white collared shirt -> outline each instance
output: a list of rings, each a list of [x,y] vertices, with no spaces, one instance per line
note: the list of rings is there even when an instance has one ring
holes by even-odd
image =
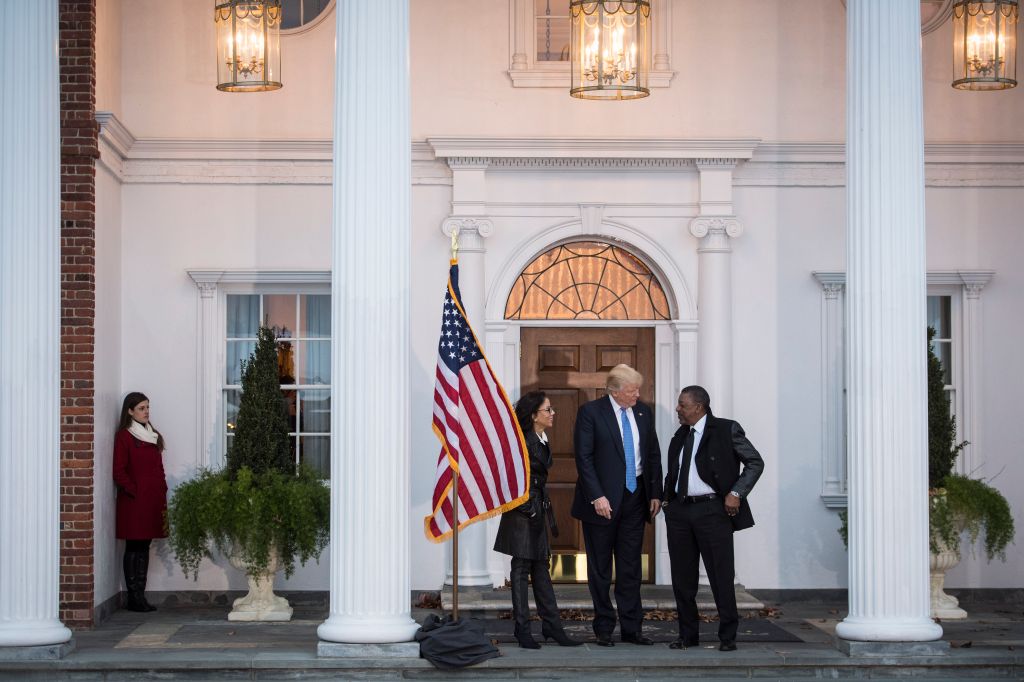
[[[626,414],[630,423],[634,447],[635,467],[636,476],[640,476],[643,472],[643,466],[639,443],[639,431],[633,410],[632,408],[626,408]],[[621,419],[623,406],[620,406],[611,395],[607,395],[612,405],[615,416],[615,420],[620,432],[620,440],[623,436]]]
[[[699,477],[696,465],[696,456],[706,424],[707,415],[705,415],[692,427],[694,440],[693,447],[693,454],[687,474],[687,496],[695,496],[712,494],[716,491]],[[684,454],[682,450],[679,455],[680,472],[682,469]],[[680,490],[677,482],[677,492]],[[682,481],[682,474],[678,479]]]

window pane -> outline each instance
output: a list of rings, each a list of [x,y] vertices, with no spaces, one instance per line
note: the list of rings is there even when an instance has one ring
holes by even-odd
[[[300,384],[320,384],[329,385],[331,376],[330,341],[309,341],[307,342],[299,342],[300,350],[300,357],[299,361],[301,365],[299,380]]]
[[[282,395],[285,403],[285,407],[288,418],[288,427],[290,432],[296,432],[297,416],[297,403],[298,391],[294,390],[282,390]]]
[[[248,359],[255,349],[255,341],[227,341],[226,379],[225,383],[229,385],[239,385],[241,382],[241,361]]]
[[[225,390],[225,427],[229,436],[232,436],[236,425],[237,421],[241,392],[237,390]]]
[[[329,338],[331,330],[331,308],[329,295],[303,295],[301,299],[299,338]]]
[[[295,362],[296,342],[292,341],[278,341],[278,366],[279,382],[283,385],[291,385],[296,383],[295,370]]]
[[[569,61],[570,32],[569,10],[567,0],[534,0],[534,8],[536,20],[536,45],[537,61]]]
[[[947,339],[951,338],[951,296],[929,296],[927,300],[927,320],[928,326],[934,328],[936,333],[934,338],[941,339]]]
[[[255,338],[259,324],[259,295],[228,295],[226,299],[227,303],[227,338]]]
[[[330,433],[330,390],[302,390],[300,397],[301,431],[305,433]]]
[[[264,300],[264,314],[267,326],[273,329],[278,337],[287,338],[295,336],[295,331],[297,322],[296,307],[296,295],[265,295]]]
[[[319,471],[325,478],[329,478],[330,472],[330,438],[327,436],[301,436],[301,461],[307,465]]]
[[[951,342],[934,342],[934,348],[935,352],[942,364],[944,381],[947,386],[952,384],[951,375],[951,370],[952,346]]]

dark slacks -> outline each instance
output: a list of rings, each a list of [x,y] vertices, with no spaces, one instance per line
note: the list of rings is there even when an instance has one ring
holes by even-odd
[[[670,556],[673,591],[677,605],[679,636],[688,646],[699,642],[699,621],[696,599],[698,588],[698,556],[702,556],[719,615],[719,639],[723,642],[735,641],[739,622],[734,585],[734,555],[732,523],[724,509],[724,501],[720,497],[710,500],[692,503],[673,501],[665,508],[668,546]]]
[[[640,634],[642,627],[643,614],[640,590],[642,575],[642,549],[645,521],[648,514],[646,496],[643,492],[642,480],[638,479],[637,489],[634,493],[624,490],[619,513],[608,526],[582,522],[587,560],[588,584],[595,611],[593,630],[598,636],[610,636],[616,625],[616,611],[612,604],[609,592],[613,574],[612,569],[614,559],[615,595],[621,635]]]

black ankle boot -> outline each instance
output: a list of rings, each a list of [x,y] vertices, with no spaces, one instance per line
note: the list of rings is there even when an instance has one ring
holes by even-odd
[[[545,640],[552,639],[560,646],[581,646],[583,642],[570,638],[565,632],[561,625],[555,626],[544,623],[542,627],[542,634]]]
[[[517,623],[514,632],[515,637],[520,647],[527,649],[540,649],[541,647],[539,643],[533,638],[532,633],[528,624],[525,628],[521,628]]]

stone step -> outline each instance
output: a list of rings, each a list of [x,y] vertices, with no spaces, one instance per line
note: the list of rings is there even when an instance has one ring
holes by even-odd
[[[459,588],[459,608],[462,615],[481,615],[511,610],[511,591],[507,588],[473,587]],[[578,610],[587,615],[593,612],[593,604],[587,585],[575,585],[555,584],[557,604],[561,610]],[[644,610],[675,610],[676,605],[671,586],[661,585],[644,585],[640,591]],[[743,585],[736,584],[737,607],[741,613],[755,612],[765,608],[764,603],[746,591]],[[716,609],[710,587],[701,585],[697,597],[698,610],[714,614]],[[446,611],[452,610],[452,586],[446,585],[441,593],[442,608]],[[530,601],[531,609],[535,608],[531,589]]]

